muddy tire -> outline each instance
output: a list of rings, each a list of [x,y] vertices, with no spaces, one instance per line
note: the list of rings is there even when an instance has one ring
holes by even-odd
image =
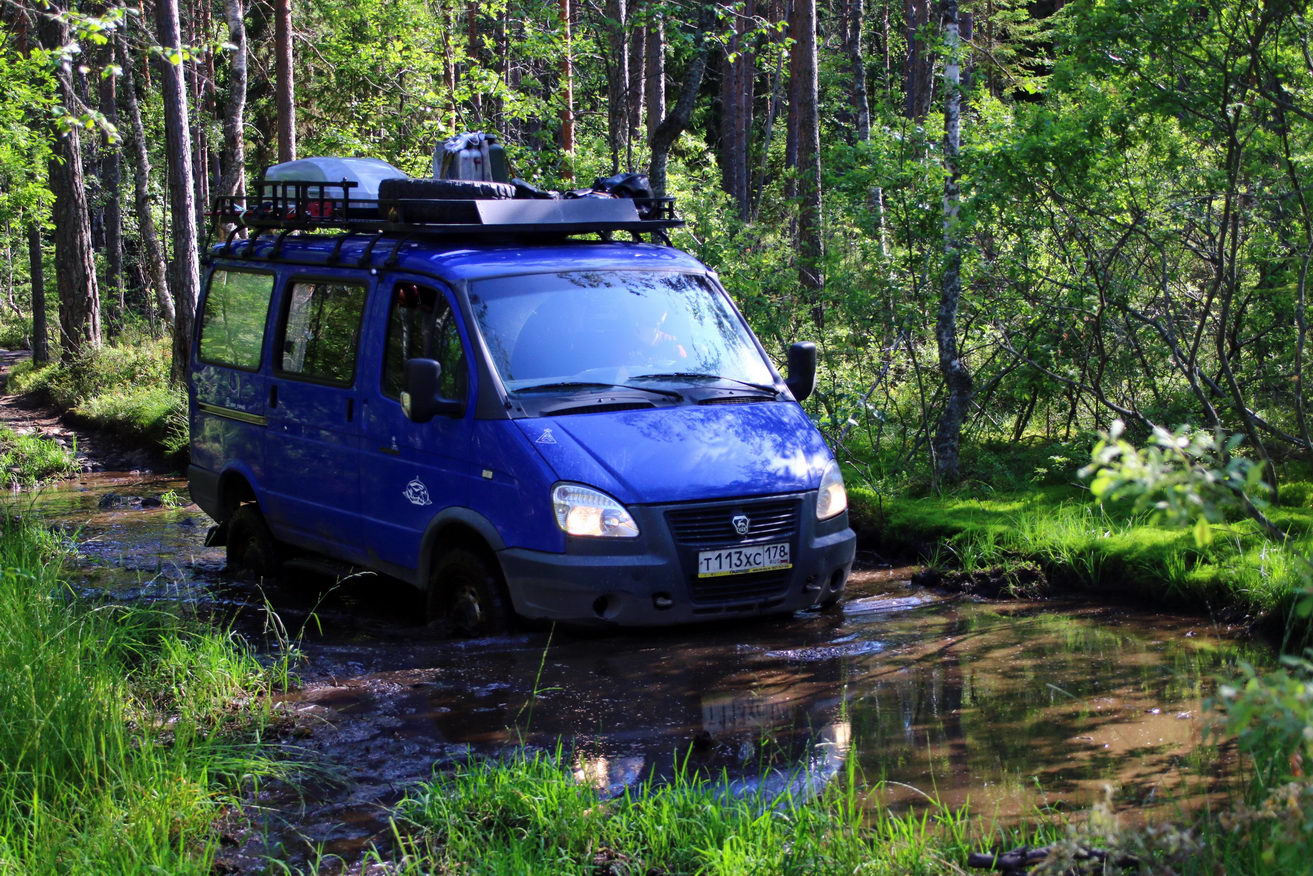
[[[819,601],[818,606],[819,610],[824,611],[831,609],[838,605],[843,595],[843,588],[839,590],[829,594]]]
[[[475,552],[460,548],[447,549],[438,559],[430,579],[428,609],[430,622],[450,635],[461,637],[479,637],[502,634],[509,630],[514,617],[501,575],[485,558]]]
[[[280,559],[278,546],[257,505],[252,502],[238,507],[228,522],[227,547],[227,567],[230,572],[247,572],[258,577],[273,577],[277,573]]]

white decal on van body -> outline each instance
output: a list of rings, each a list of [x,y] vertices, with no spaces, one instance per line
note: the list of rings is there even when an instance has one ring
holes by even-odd
[[[536,443],[541,444],[558,444],[550,428],[546,428],[536,440]]]
[[[432,504],[426,485],[416,477],[407,484],[403,494],[412,504],[419,506],[426,506]]]

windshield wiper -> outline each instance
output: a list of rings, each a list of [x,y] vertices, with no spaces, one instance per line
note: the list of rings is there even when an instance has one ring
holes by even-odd
[[[676,391],[649,387],[593,381],[559,381],[526,386],[515,389],[516,393],[539,391],[570,390],[593,388],[617,388],[628,389],[650,393],[682,401],[685,395]]]
[[[696,379],[728,381],[769,393],[773,396],[779,396],[779,390],[775,386],[751,382],[732,377],[696,372],[672,372],[637,375],[630,377],[631,380],[687,380]]]

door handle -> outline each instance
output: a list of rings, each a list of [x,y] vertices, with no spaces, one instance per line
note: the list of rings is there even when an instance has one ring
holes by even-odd
[[[346,402],[346,421],[350,423],[353,419],[354,413],[354,399],[349,398]]]
[[[276,408],[278,403],[278,388],[276,384],[270,387],[269,400],[269,408]]]

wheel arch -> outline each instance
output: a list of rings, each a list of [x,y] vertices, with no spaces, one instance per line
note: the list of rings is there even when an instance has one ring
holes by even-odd
[[[430,585],[432,571],[440,553],[449,546],[461,546],[481,553],[504,578],[504,572],[496,552],[505,549],[505,543],[497,529],[485,516],[471,509],[458,507],[444,509],[431,521],[421,540],[416,582],[421,589],[427,590]]]
[[[237,467],[230,467],[221,474],[218,481],[217,497],[218,509],[222,517],[220,522],[226,522],[241,504],[252,502],[259,504],[259,498],[253,485],[253,479],[248,471]]]

